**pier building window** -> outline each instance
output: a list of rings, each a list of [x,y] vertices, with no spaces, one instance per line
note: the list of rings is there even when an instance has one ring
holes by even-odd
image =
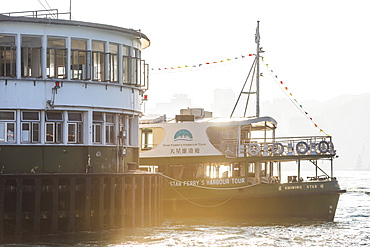
[[[109,45],[110,55],[110,82],[118,82],[118,45],[116,44],[111,44]]]
[[[106,43],[98,41],[93,41],[92,44],[92,50],[93,48],[92,55],[93,78],[92,79],[96,81],[105,81],[105,76],[106,70],[105,65],[106,67],[106,56],[110,53],[105,53],[104,47]]]
[[[115,122],[114,114],[106,114],[106,127],[105,125],[106,131],[106,144],[114,144],[115,142],[115,126],[114,122]]]
[[[68,112],[68,143],[83,143],[83,130],[82,132],[83,124],[82,113],[78,112]]]
[[[63,122],[63,115],[61,111],[56,112],[52,111],[47,111],[45,115],[46,121],[45,125],[46,133],[46,137],[45,141],[48,143],[62,143],[63,139],[62,137],[63,131],[62,132]]]
[[[131,61],[132,71],[132,84],[138,85],[139,84],[139,80],[141,65],[140,55],[141,56],[140,50],[136,49],[134,49],[133,52],[133,57],[131,58],[132,62]]]
[[[102,125],[104,121],[103,116],[103,114],[99,112],[94,112],[93,114],[92,139],[93,143],[101,143],[102,141]]]
[[[6,36],[0,35],[0,76],[12,77],[16,77],[16,52],[15,37],[13,36]]]
[[[126,144],[126,137],[125,122],[126,120],[125,115],[121,115],[123,114],[119,115],[119,144],[122,146]]]
[[[24,143],[40,143],[40,113],[36,111],[23,111],[21,115],[22,120],[21,118],[22,123],[21,124],[22,128],[21,137],[21,142]]]
[[[145,63],[145,60],[141,60],[140,63],[141,61],[140,78],[140,87],[147,87],[149,78],[149,65]]]
[[[130,47],[126,46],[123,46],[123,54],[122,65],[122,69],[123,83],[125,84],[129,84],[130,82],[131,73],[130,72],[130,60],[131,62],[130,53]]]
[[[15,112],[13,111],[0,111],[0,143],[14,143],[16,139],[15,138],[15,125],[16,127],[15,118]]]
[[[42,76],[41,64],[42,48],[41,37],[26,36],[22,36],[21,55],[21,76],[24,77],[31,77],[38,78]]]
[[[91,51],[87,51],[87,42],[84,40],[72,39],[71,42],[71,79],[74,80],[87,80],[91,79],[91,68],[90,70],[91,62]]]
[[[58,78],[63,79],[67,77],[66,74],[66,61],[67,53],[66,44],[66,40],[62,38],[48,38],[47,57],[47,77],[52,78]]]
[[[139,137],[138,136],[139,132],[138,128],[139,124],[139,121],[138,116],[131,116],[133,117],[129,117],[128,126],[128,131],[129,135],[128,136],[128,144],[131,146],[138,146]]]

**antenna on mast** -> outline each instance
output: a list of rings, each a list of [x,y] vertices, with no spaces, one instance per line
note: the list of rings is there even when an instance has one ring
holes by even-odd
[[[255,59],[248,74],[247,78],[244,84],[237,100],[235,104],[232,112],[230,116],[231,117],[233,116],[234,112],[242,94],[248,94],[248,96],[245,108],[243,117],[246,117],[246,112],[248,107],[249,99],[251,94],[256,94],[256,117],[260,117],[260,111],[259,84],[259,79],[260,75],[259,68],[260,53],[261,53],[265,52],[260,47],[260,45],[259,20],[258,22],[257,20],[257,25],[255,37],[255,42],[257,45],[255,57]],[[253,68],[253,73],[249,89],[249,91],[245,93],[244,89],[252,71]],[[254,75],[256,78],[256,91],[252,93],[252,87]]]

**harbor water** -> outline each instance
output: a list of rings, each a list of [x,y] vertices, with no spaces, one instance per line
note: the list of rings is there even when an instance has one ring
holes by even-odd
[[[201,220],[197,219],[165,220],[161,227],[111,230],[99,232],[84,232],[80,233],[34,237],[8,238],[1,240],[1,246],[122,246],[370,246],[370,171],[338,171],[334,174],[338,179],[342,189],[346,189],[347,193],[341,195],[334,222],[251,222],[245,219],[233,220],[207,219]]]

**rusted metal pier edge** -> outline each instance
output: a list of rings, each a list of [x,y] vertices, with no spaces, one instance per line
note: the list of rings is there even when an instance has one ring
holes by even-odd
[[[9,236],[36,235],[83,231],[95,231],[99,230],[132,227],[147,227],[160,225],[162,221],[162,176],[157,173],[107,173],[97,174],[92,173],[88,174],[0,174],[0,237]]]

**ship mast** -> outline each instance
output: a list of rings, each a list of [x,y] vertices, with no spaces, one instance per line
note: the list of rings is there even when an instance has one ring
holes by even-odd
[[[259,70],[260,54],[260,40],[259,25],[259,21],[257,21],[257,26],[256,31],[255,42],[257,43],[256,60],[257,73],[256,74],[256,117],[259,117],[260,113],[259,100],[260,102],[259,95],[259,80],[260,74]]]
[[[260,109],[259,84],[260,70],[259,66],[260,58],[260,53],[264,52],[260,46],[259,22],[260,21],[257,21],[257,25],[255,37],[255,43],[257,44],[257,48],[254,61],[251,67],[245,82],[240,93],[238,98],[235,104],[231,114],[230,117],[233,117],[233,115],[235,111],[240,99],[242,94],[247,94],[248,96],[243,116],[246,117],[246,112],[247,110],[250,97],[251,93],[256,95],[256,117],[260,117]],[[250,76],[252,71],[253,71],[253,73],[249,89],[249,91],[244,91],[247,82]],[[254,76],[256,80],[256,88],[255,92],[252,92],[252,87]]]

